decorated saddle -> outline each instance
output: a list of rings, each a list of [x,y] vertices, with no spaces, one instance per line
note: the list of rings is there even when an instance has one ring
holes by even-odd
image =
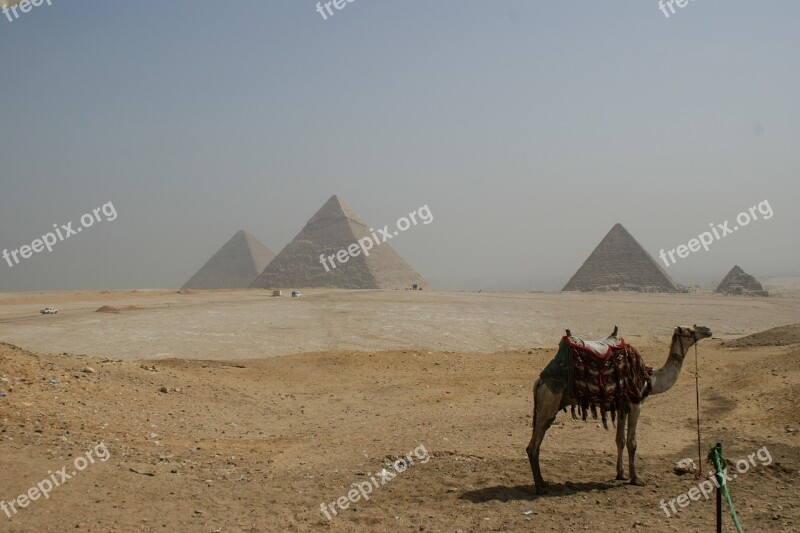
[[[570,330],[561,340],[556,357],[545,368],[539,377],[555,392],[560,392],[567,388],[569,396],[574,402],[571,408],[572,417],[577,419],[578,415],[586,421],[590,408],[594,419],[598,417],[597,412],[599,408],[603,425],[607,429],[607,413],[611,414],[612,422],[616,421],[616,413],[623,409],[627,402],[638,404],[650,393],[651,385],[652,368],[646,366],[637,350],[618,336],[616,327],[614,333],[607,338],[595,341],[585,341],[571,335]]]

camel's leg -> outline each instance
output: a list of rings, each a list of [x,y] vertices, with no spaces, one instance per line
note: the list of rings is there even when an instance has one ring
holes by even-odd
[[[553,393],[544,383],[537,379],[534,385],[534,405],[532,438],[526,450],[531,466],[537,494],[545,493],[545,483],[541,474],[539,459],[540,448],[546,431],[554,421],[560,407],[563,393],[559,394]]]
[[[624,473],[623,462],[623,453],[625,446],[625,430],[627,417],[627,413],[624,407],[617,412],[616,442],[618,454],[617,461],[617,471],[616,480],[622,480],[626,479]]]
[[[641,404],[630,404],[629,407],[628,421],[627,438],[627,444],[629,460],[630,484],[638,486],[644,486],[644,482],[638,479],[635,469],[635,456],[637,444],[636,437],[637,426],[641,408]]]

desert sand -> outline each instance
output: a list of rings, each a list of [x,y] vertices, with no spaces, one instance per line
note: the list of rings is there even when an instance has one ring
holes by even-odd
[[[732,462],[767,447],[773,462],[749,468],[730,484],[745,531],[796,531],[800,516],[799,467],[800,337],[795,327],[736,341],[740,337],[799,322],[800,298],[789,293],[772,298],[726,297],[708,294],[442,293],[423,291],[304,291],[302,298],[272,298],[269,291],[215,291],[178,294],[174,291],[83,291],[0,295],[0,351],[0,494],[0,500],[11,501],[61,469],[102,442],[110,453],[9,518],[0,510],[0,530],[7,531],[584,531],[589,530],[710,531],[714,522],[714,504],[701,498],[668,519],[658,503],[680,496],[699,482],[691,476],[672,473],[675,460],[697,457],[693,352],[673,390],[646,399],[638,433],[638,471],[647,485],[639,488],[615,480],[615,435],[594,421],[574,421],[563,412],[549,431],[542,450],[543,475],[552,485],[550,495],[535,496],[525,450],[531,430],[533,380],[552,357],[565,327],[584,337],[607,335],[615,324],[653,367],[664,363],[672,326],[697,323],[711,327],[715,338],[701,342],[698,352],[703,443],[722,441]],[[401,456],[422,446],[431,454],[427,463],[418,462],[329,520],[320,510]],[[58,316],[38,316],[44,306],[59,308]],[[105,305],[120,312],[94,312]]]

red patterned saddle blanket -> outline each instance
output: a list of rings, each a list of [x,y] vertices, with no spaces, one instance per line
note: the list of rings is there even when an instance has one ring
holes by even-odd
[[[616,419],[616,414],[629,402],[639,404],[651,392],[651,378],[653,369],[646,366],[637,350],[620,338],[618,342],[609,344],[604,354],[594,346],[586,346],[580,340],[565,336],[562,340],[562,349],[566,348],[569,354],[569,377],[568,381],[571,395],[577,402],[571,408],[573,419],[580,415],[583,420],[587,420],[587,413],[591,410],[593,418],[597,420],[597,412],[599,408],[603,425],[607,429],[607,413],[611,414],[613,423]]]

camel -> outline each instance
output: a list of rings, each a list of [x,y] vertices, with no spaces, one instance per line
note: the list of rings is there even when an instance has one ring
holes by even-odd
[[[540,375],[533,387],[534,397],[533,426],[532,437],[526,449],[533,475],[537,494],[546,494],[546,484],[541,474],[539,459],[541,445],[546,432],[554,421],[559,411],[569,406],[577,406],[576,398],[571,394],[571,385],[565,387],[558,393]],[[672,336],[669,356],[662,368],[653,371],[652,375],[638,392],[640,399],[648,394],[660,394],[670,390],[677,381],[686,355],[690,347],[702,339],[712,337],[712,332],[707,326],[676,326]],[[642,404],[629,401],[625,401],[617,414],[616,439],[617,451],[616,480],[625,480],[622,458],[624,449],[627,445],[629,463],[630,485],[645,486],[637,475],[634,462],[637,444],[636,437],[637,426]],[[618,339],[616,326],[610,337],[599,342],[613,345]],[[567,336],[571,338],[571,333],[567,329]],[[627,440],[625,433],[627,423]]]

